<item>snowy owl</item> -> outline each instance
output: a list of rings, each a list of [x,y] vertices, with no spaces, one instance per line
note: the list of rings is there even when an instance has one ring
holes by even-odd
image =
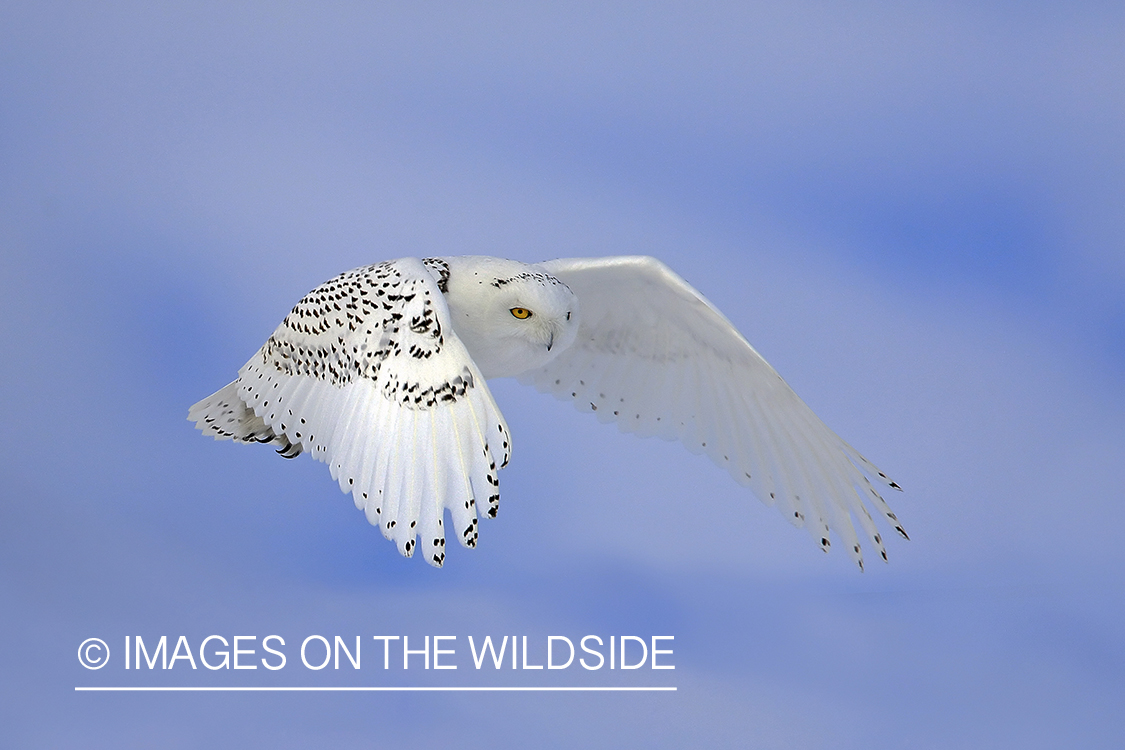
[[[710,302],[661,262],[651,257],[560,259],[533,265],[486,256],[392,260],[352,270],[320,285],[300,300],[233,382],[191,407],[188,419],[214,439],[272,444],[287,459],[305,452],[328,465],[333,478],[405,557],[413,556],[419,539],[425,561],[440,568],[445,558],[445,509],[458,543],[473,548],[478,540],[478,503],[494,518],[499,502],[498,470],[508,464],[513,441],[485,380],[513,376],[637,435],[679,440],[696,453],[703,452],[797,526],[805,526],[826,552],[833,530],[862,570],[863,560],[854,518],[885,561],[887,556],[868,504],[905,538],[905,531],[875,486],[900,487],[830,430]]]

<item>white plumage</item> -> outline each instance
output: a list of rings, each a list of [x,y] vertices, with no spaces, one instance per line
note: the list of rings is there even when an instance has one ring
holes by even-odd
[[[472,548],[477,542],[477,504],[494,518],[500,501],[497,471],[508,463],[511,443],[506,424],[487,387],[486,378],[513,376],[635,434],[681,440],[692,452],[703,452],[795,525],[806,527],[826,552],[834,531],[861,569],[864,561],[853,518],[885,560],[885,549],[868,504],[905,538],[905,532],[875,486],[899,487],[822,423],[714,306],[658,260],[646,256],[556,260],[534,265],[487,257],[394,260],[350,271],[317,287],[300,301],[232,383],[190,408],[189,419],[214,438],[274,444],[285,458],[305,452],[328,464],[332,475],[366,515],[409,558],[420,538],[423,557],[436,567],[444,563],[446,508],[459,543]]]

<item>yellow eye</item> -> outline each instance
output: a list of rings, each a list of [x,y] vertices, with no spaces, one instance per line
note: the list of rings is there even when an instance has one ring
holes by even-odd
[[[519,307],[515,307],[510,309],[511,314],[518,319],[527,319],[532,316],[532,312],[525,308]]]

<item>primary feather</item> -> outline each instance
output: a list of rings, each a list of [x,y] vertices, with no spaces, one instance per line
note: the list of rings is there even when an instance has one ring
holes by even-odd
[[[412,556],[419,538],[426,561],[439,567],[444,561],[444,513],[447,508],[459,543],[476,546],[478,502],[494,517],[500,500],[497,472],[511,456],[507,428],[484,379],[513,375],[631,433],[679,440],[692,451],[705,453],[768,504],[775,504],[792,524],[806,527],[826,552],[834,531],[861,569],[864,561],[853,518],[885,560],[885,548],[867,504],[905,537],[906,533],[874,486],[899,487],[822,423],[714,306],[658,260],[646,257],[553,260],[535,266],[497,258],[463,257],[419,260],[407,258],[355,269],[319,286],[300,301],[232,383],[192,407],[188,418],[217,439],[270,443],[286,458],[305,451],[328,464],[333,477],[405,556]]]

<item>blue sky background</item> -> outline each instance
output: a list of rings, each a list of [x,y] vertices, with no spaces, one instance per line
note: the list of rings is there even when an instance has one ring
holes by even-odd
[[[1122,543],[1125,434],[1125,11],[1119,3],[786,3],[357,4],[309,3],[6,3],[0,10],[0,330],[3,427],[0,431],[0,734],[7,746],[155,747],[458,746],[854,748],[1121,747],[1125,740],[1125,616]],[[626,436],[512,381],[492,384],[515,438],[498,520],[484,522],[478,550],[452,549],[443,571],[400,558],[314,461],[202,439],[185,419],[188,406],[228,382],[299,297],[334,273],[385,258],[472,253],[535,261],[560,256],[655,254],[719,306],[821,417],[907,489],[891,499],[913,540],[889,539],[890,563],[859,573],[839,549],[828,556],[713,465],[674,444]],[[465,635],[675,635],[675,672],[475,672],[465,652]],[[284,635],[290,662],[283,672],[123,671],[123,637],[270,635]],[[382,671],[368,642],[362,671],[304,671],[294,645],[309,635],[459,635],[458,671]],[[677,685],[675,694],[75,694],[75,685],[641,685]],[[78,643],[95,635],[115,650],[108,668],[91,673],[75,662]]]

